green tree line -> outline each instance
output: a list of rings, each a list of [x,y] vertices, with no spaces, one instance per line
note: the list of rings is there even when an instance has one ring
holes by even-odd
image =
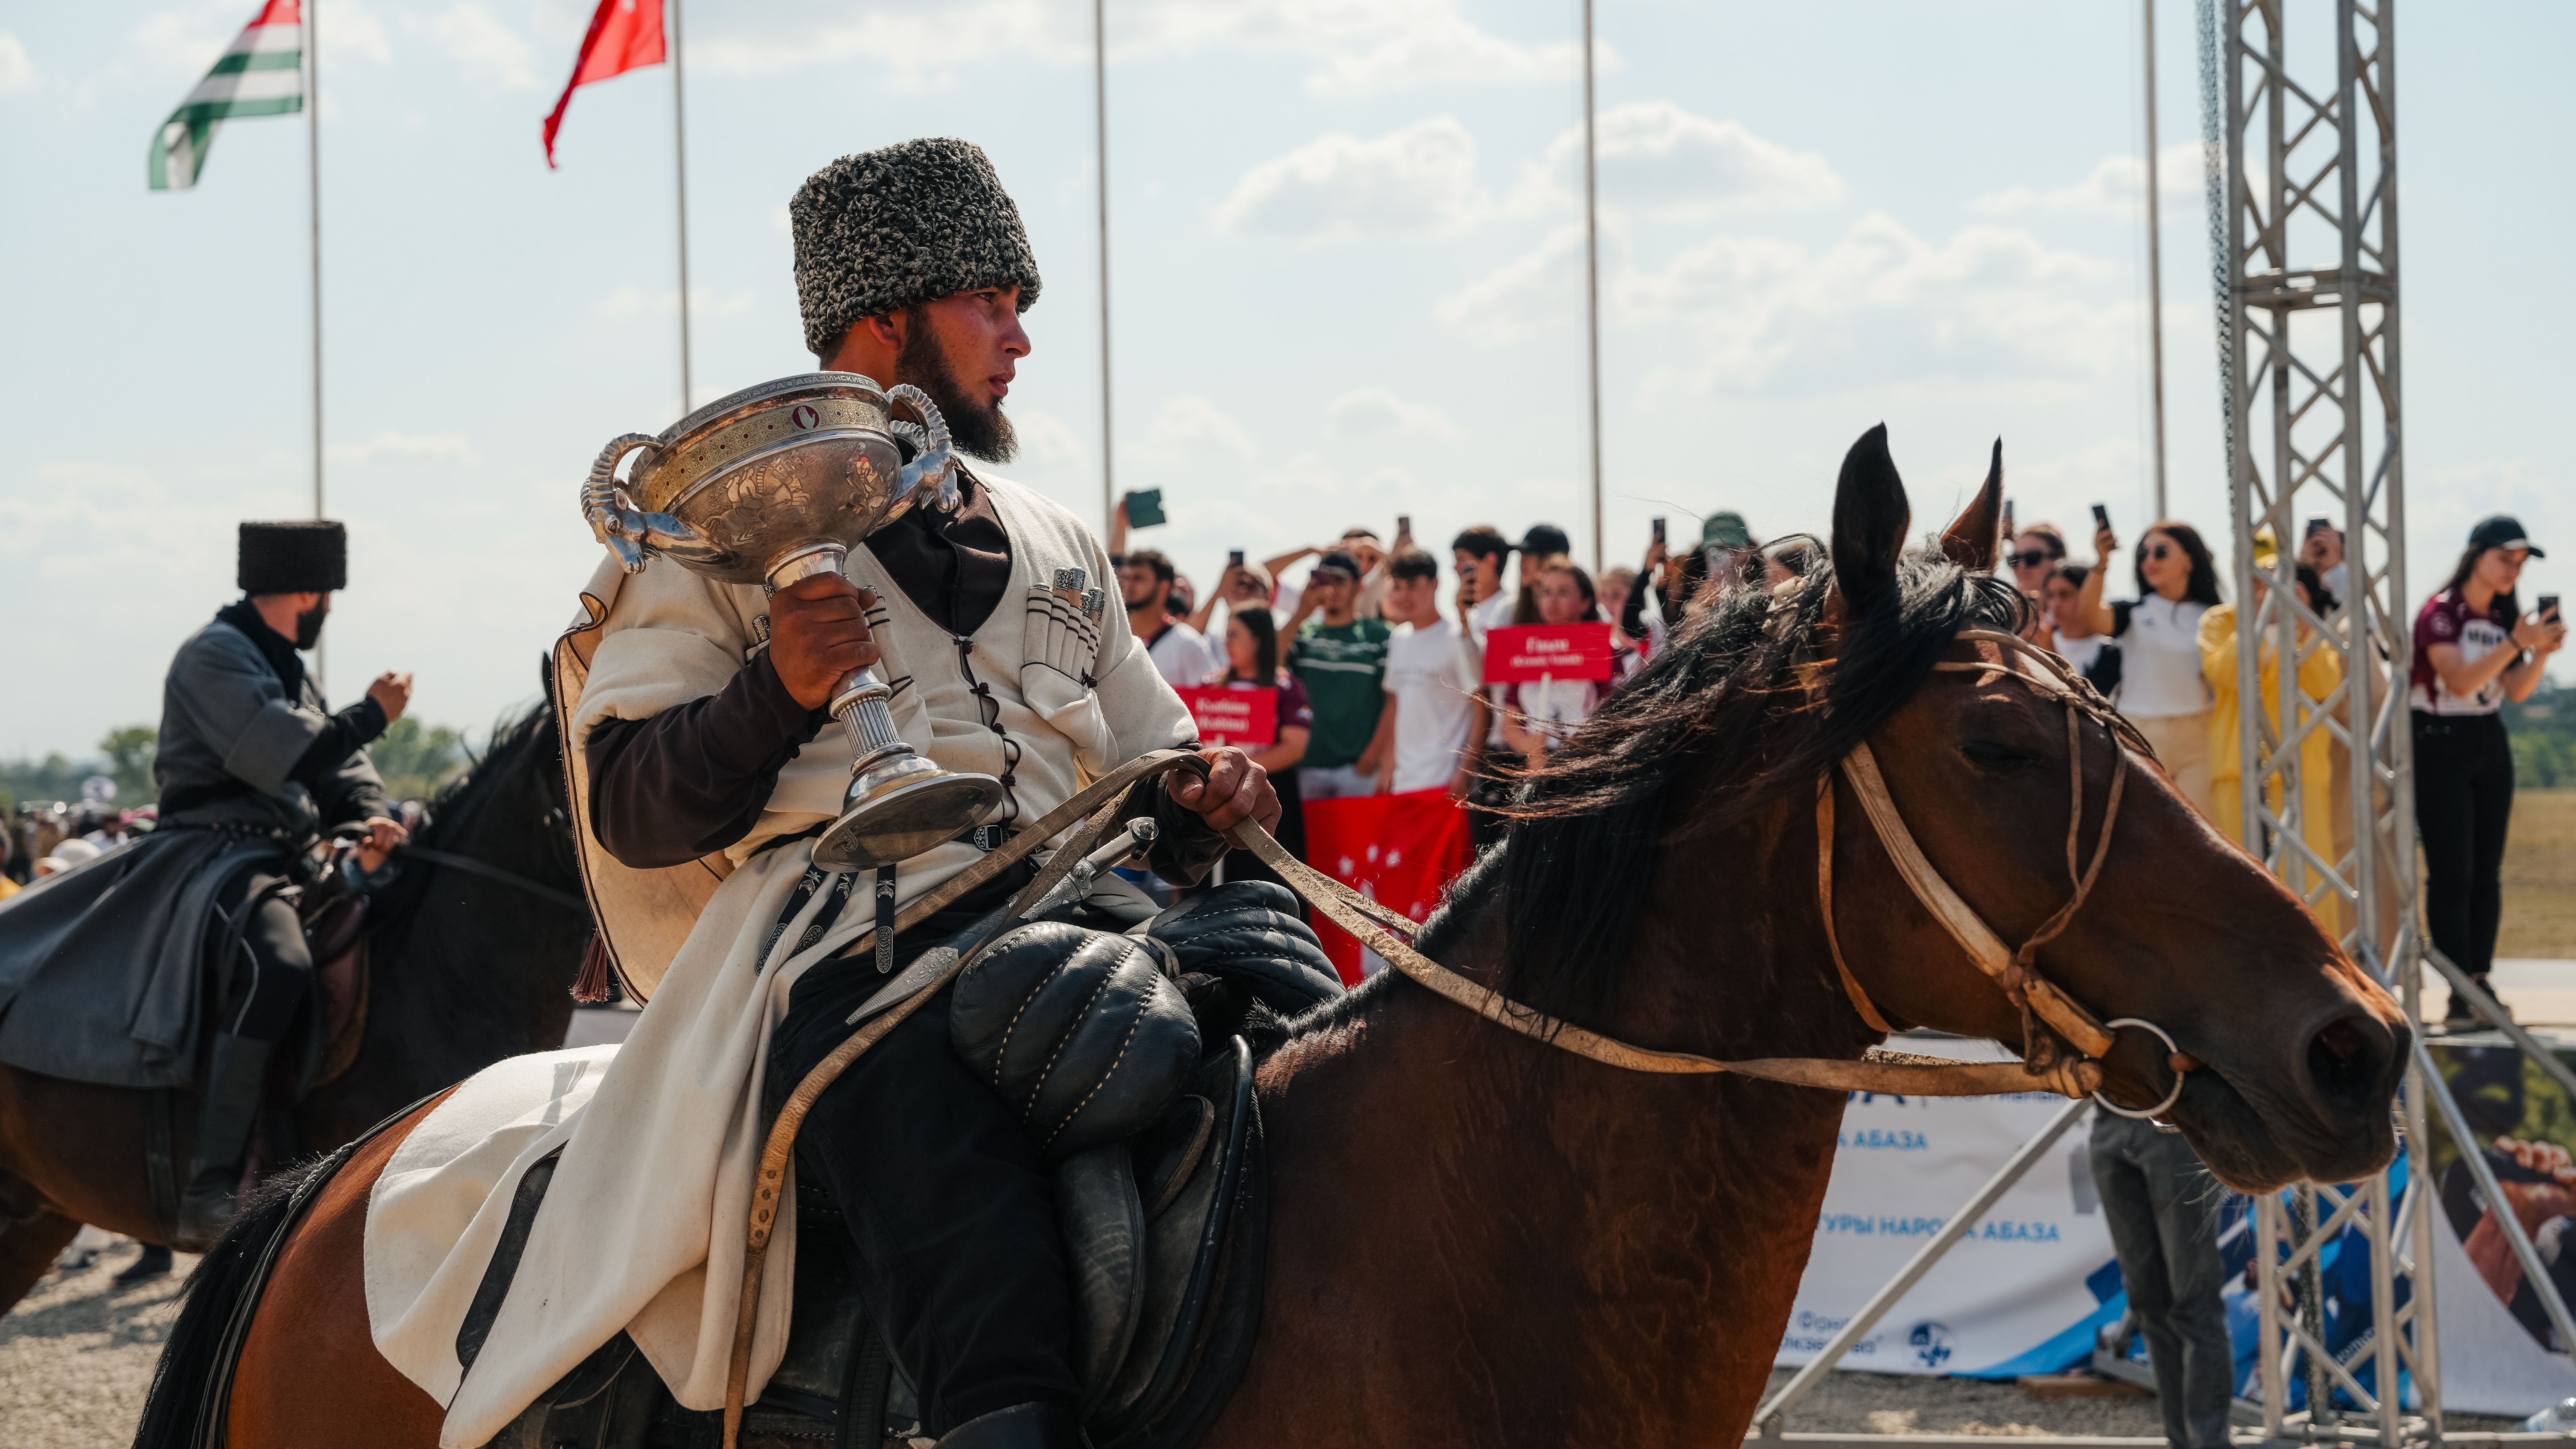
[[[2576,691],[2560,687],[2555,679],[2546,679],[2525,703],[2505,705],[2502,711],[2511,742],[2519,788],[2551,788],[2576,786]]]
[[[112,729],[96,743],[97,756],[76,761],[57,751],[42,757],[0,762],[0,808],[80,799],[82,782],[97,774],[116,781],[118,806],[130,809],[153,801],[157,792],[151,770],[158,732],[146,724]],[[427,797],[461,773],[469,762],[462,733],[450,727],[425,725],[415,717],[396,720],[368,750],[393,799]]]

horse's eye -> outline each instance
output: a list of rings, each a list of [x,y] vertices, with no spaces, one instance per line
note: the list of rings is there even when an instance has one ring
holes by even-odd
[[[1971,763],[1980,769],[1992,772],[2004,772],[2014,770],[2033,763],[2037,757],[2030,752],[1995,740],[1981,739],[1971,741],[1962,746],[1962,751]]]

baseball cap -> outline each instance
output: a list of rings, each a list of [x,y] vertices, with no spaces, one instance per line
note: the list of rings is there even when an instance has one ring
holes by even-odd
[[[59,842],[49,855],[36,862],[55,872],[67,871],[104,853],[98,846],[82,839],[70,838]]]
[[[1752,537],[1744,518],[1739,512],[1722,510],[1708,515],[1702,524],[1701,545],[1734,549],[1749,548],[1752,544]]]
[[[2470,547],[2483,549],[2488,548],[2527,549],[2533,558],[2546,558],[2545,550],[2531,542],[2519,520],[2508,514],[2495,514],[2481,520],[2471,530],[2468,541]]]
[[[1523,553],[1542,557],[1570,552],[1570,539],[1564,530],[1554,525],[1541,523],[1532,526],[1517,547]]]

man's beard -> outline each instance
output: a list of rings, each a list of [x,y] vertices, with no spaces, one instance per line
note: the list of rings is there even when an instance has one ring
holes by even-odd
[[[309,651],[317,645],[329,611],[328,603],[318,603],[310,609],[300,612],[296,617],[296,627],[293,639],[294,647],[301,651]]]
[[[1017,442],[1012,422],[1002,413],[999,402],[981,403],[968,399],[924,308],[916,308],[909,312],[905,340],[896,360],[896,381],[915,384],[928,394],[945,420],[954,448],[970,456],[994,463],[1007,463],[1016,456]]]

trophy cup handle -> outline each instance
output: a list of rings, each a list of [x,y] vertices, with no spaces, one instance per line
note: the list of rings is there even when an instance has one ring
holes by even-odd
[[[596,538],[617,557],[626,574],[640,573],[651,557],[669,555],[685,563],[721,565],[731,561],[724,551],[671,514],[644,513],[628,505],[615,477],[615,469],[628,452],[658,446],[652,435],[628,433],[610,441],[597,458],[581,492],[583,513]]]
[[[916,385],[904,383],[887,390],[888,403],[908,403],[923,420],[919,427],[894,420],[894,431],[920,448],[914,461],[903,466],[897,475],[896,500],[907,500],[924,484],[935,485],[936,506],[943,511],[954,511],[962,500],[956,477],[957,462],[943,415],[927,393]]]

